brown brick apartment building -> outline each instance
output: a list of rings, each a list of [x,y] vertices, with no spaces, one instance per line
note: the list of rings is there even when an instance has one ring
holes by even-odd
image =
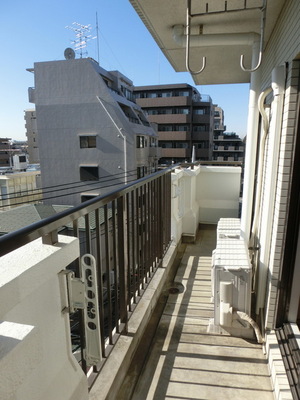
[[[170,84],[166,85],[140,86],[134,88],[134,95],[137,103],[147,112],[149,121],[158,124],[159,145],[162,149],[162,157],[159,164],[167,164],[191,161],[193,145],[195,147],[197,160],[211,160],[213,148],[214,112],[214,107],[211,98],[207,95],[201,95],[196,88],[188,84]]]

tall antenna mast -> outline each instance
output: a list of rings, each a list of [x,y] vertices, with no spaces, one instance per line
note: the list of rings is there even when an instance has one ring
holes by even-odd
[[[97,53],[98,59],[97,57],[98,64],[100,63],[99,52],[100,52],[99,49],[100,51],[99,37],[99,33],[98,20],[98,16],[96,11],[96,26],[97,42]]]
[[[80,58],[84,57],[82,56],[88,54],[88,52],[83,50],[87,47],[87,42],[96,38],[96,36],[94,37],[90,34],[91,30],[92,29],[90,24],[88,25],[83,25],[79,23],[73,21],[72,26],[66,26],[67,29],[69,29],[75,33],[75,40],[71,41],[71,43],[73,46],[76,53],[80,55]]]

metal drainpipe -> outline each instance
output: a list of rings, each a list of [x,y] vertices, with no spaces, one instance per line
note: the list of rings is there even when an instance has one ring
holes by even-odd
[[[253,195],[255,176],[255,172],[257,152],[258,129],[259,113],[258,107],[257,105],[260,92],[261,74],[261,68],[251,73],[250,88],[247,129],[246,149],[244,169],[244,176],[243,193],[242,204],[241,227],[241,235],[247,243],[249,240],[253,206]],[[252,66],[255,66],[257,62],[259,51],[259,42],[255,42],[253,45],[252,56]]]

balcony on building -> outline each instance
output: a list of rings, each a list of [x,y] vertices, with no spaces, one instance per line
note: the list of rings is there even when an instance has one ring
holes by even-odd
[[[24,400],[44,398],[49,386],[55,387],[58,398],[64,393],[64,399],[77,399],[100,398],[114,397],[122,381],[117,376],[126,376],[126,361],[134,352],[150,321],[151,311],[168,285],[168,278],[182,242],[195,243],[201,224],[215,231],[215,225],[221,217],[237,218],[239,211],[239,196],[241,173],[240,167],[220,167],[195,165],[187,168],[179,167],[164,170],[130,184],[108,195],[89,200],[81,205],[29,226],[1,237],[1,325],[1,334],[5,341],[6,354],[0,358],[2,372],[8,379],[14,365],[20,379],[13,385],[1,387],[4,398],[13,398],[19,390]],[[81,310],[85,301],[82,293],[85,284],[87,292],[87,311]],[[30,370],[22,368],[23,364],[30,365]],[[99,309],[94,300],[98,295]],[[31,392],[36,387],[36,398]],[[15,365],[15,359],[19,359],[19,366]],[[82,317],[87,323],[82,325]],[[98,285],[90,284],[98,281]]]
[[[181,124],[190,123],[191,121],[191,115],[189,114],[175,114],[169,113],[171,114],[161,114],[153,116],[152,115],[148,115],[148,119],[150,122],[154,122],[158,124]]]
[[[158,136],[159,141],[174,141],[175,137],[177,141],[188,141],[191,139],[191,135],[190,131],[177,131],[171,130],[173,131],[160,131],[158,132],[159,136],[159,138]]]
[[[184,148],[174,148],[162,147],[161,150],[161,157],[164,158],[190,158],[191,156],[191,150],[188,148],[182,147]]]

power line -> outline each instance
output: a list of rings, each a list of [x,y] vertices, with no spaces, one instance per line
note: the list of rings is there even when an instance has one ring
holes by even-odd
[[[63,184],[44,187],[28,190],[24,190],[21,195],[17,195],[18,192],[14,192],[4,195],[0,195],[0,200],[8,200],[18,198],[26,197],[27,195],[23,193],[30,193],[31,195],[35,195],[35,192],[39,192],[42,191],[44,195],[46,193],[58,192],[62,190],[67,190],[82,186],[86,186],[88,184],[85,182],[92,182],[88,185],[93,185],[99,183],[100,180],[106,182],[106,179],[117,179],[122,178],[124,174],[125,173],[121,172],[117,174],[108,175],[100,178],[97,182],[87,181],[77,181]],[[131,170],[126,173],[126,176],[129,176],[136,172],[136,170]],[[47,190],[50,189],[56,188],[64,186],[63,187],[62,189]],[[78,186],[64,187],[71,185],[76,185]],[[118,175],[122,175],[119,178]],[[15,195],[17,196],[12,196]]]
[[[77,194],[81,193],[81,189],[80,191],[64,194],[48,197],[44,198],[38,201],[43,201],[61,197],[69,196],[70,195]],[[18,203],[13,204],[14,206],[27,204],[36,203],[36,200],[32,200],[30,201],[26,201]],[[120,183],[117,183],[113,184],[105,186],[96,187],[94,190],[97,189],[102,189],[115,186],[120,185]],[[126,182],[129,183],[133,182],[137,180],[136,178],[133,179]],[[4,208],[8,206],[7,205],[5,206],[0,206],[0,208]],[[97,197],[96,195],[95,197]]]

